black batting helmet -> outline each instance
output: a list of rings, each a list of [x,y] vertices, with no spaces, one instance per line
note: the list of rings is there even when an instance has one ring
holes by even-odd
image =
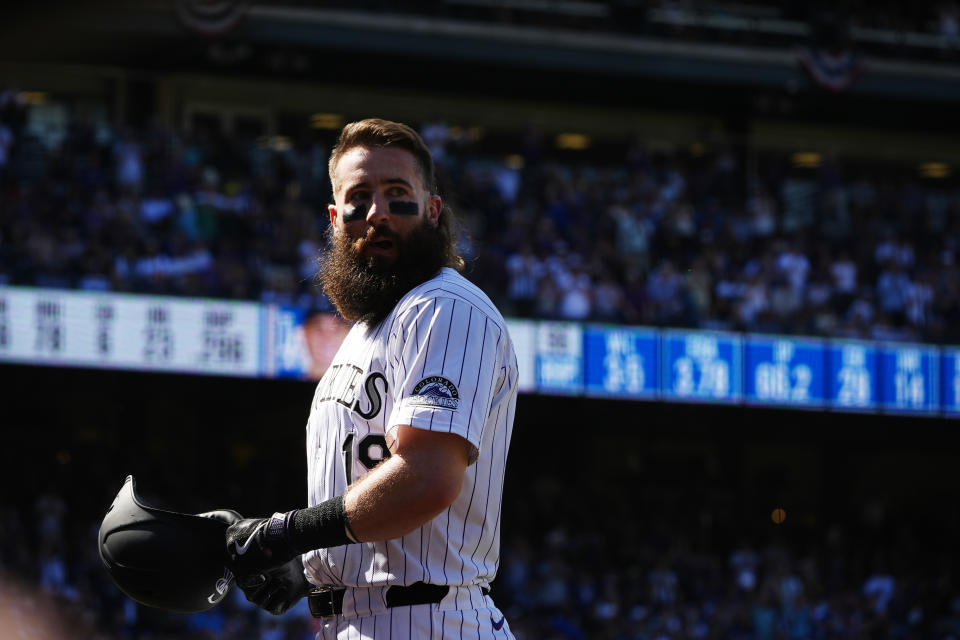
[[[134,476],[128,476],[104,518],[99,531],[99,550],[102,561],[113,582],[128,596],[144,605],[179,612],[198,612],[212,608],[227,594],[234,580],[232,573],[225,568],[225,532],[230,523],[240,519],[240,515],[232,510],[223,510],[196,515],[163,510],[145,505],[137,496]]]

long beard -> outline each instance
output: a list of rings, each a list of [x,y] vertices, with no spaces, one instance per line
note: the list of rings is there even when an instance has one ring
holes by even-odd
[[[319,257],[319,280],[326,294],[342,317],[349,322],[362,322],[372,327],[381,323],[405,294],[413,288],[431,278],[445,265],[444,241],[440,231],[426,220],[411,231],[405,240],[394,233],[382,230],[375,233],[372,227],[364,238],[352,240],[345,234],[339,233],[331,226],[327,232],[328,248]],[[378,257],[365,258],[362,251],[368,243],[385,237],[391,239],[397,248],[397,257],[390,264]]]

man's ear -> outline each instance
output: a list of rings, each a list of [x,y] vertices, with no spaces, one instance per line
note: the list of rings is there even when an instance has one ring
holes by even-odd
[[[441,197],[437,195],[431,195],[428,200],[426,214],[428,218],[434,226],[437,226],[440,214],[442,212],[443,204]]]
[[[328,205],[328,209],[330,220],[331,225],[335,226],[337,217],[338,217],[338,213],[337,208],[335,204]]]

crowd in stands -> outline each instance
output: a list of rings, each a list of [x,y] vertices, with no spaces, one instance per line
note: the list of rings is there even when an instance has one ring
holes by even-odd
[[[720,639],[724,640],[895,639],[960,639],[960,599],[952,556],[956,532],[948,515],[943,528],[915,522],[908,525],[870,515],[820,527],[806,538],[777,533],[772,523],[755,537],[724,526],[723,508],[688,497],[671,508],[655,508],[638,498],[632,483],[603,483],[604,505],[583,512],[599,488],[545,477],[530,488],[530,497],[505,502],[503,562],[492,592],[519,640],[584,640],[591,637],[617,640]],[[6,636],[51,640],[56,637],[120,640],[139,638],[192,640],[225,639],[309,640],[322,623],[310,617],[304,601],[283,616],[274,617],[248,604],[237,588],[215,608],[200,614],[169,613],[135,604],[109,582],[96,551],[97,523],[79,509],[72,512],[61,494],[45,490],[27,510],[5,507],[0,515],[0,612]]]
[[[482,140],[444,122],[425,122],[420,129],[437,156],[441,188],[462,224],[461,251],[469,260],[468,276],[489,292],[507,316],[861,338],[954,342],[960,340],[960,191],[949,181],[922,180],[913,167],[863,166],[851,160],[826,156],[813,168],[796,168],[787,154],[762,153],[722,139],[669,150],[651,150],[642,139],[623,145],[619,154],[557,154],[550,139],[531,130],[518,137],[515,153],[485,154]],[[57,136],[33,127],[16,91],[0,96],[0,284],[258,300],[330,309],[315,285],[316,257],[324,245],[330,189],[325,171],[329,140],[315,135],[261,138],[222,135],[212,130],[174,131],[156,125],[143,131],[115,128],[78,116]]]

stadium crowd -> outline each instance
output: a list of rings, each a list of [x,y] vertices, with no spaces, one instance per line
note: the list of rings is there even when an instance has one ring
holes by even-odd
[[[531,127],[511,153],[484,153],[483,140],[442,122],[425,122],[420,129],[436,154],[442,187],[463,223],[461,250],[470,261],[468,276],[482,286],[509,316],[810,335],[938,342],[960,341],[960,192],[951,182],[921,179],[912,167],[862,165],[848,159],[822,157],[810,168],[796,167],[788,155],[748,149],[725,137],[672,150],[653,150],[640,139],[620,146],[618,154],[559,152]],[[222,135],[214,130],[172,131],[156,125],[143,131],[112,128],[77,115],[60,131],[32,125],[19,91],[0,96],[0,284],[259,300],[330,309],[315,287],[316,256],[324,245],[327,214],[326,139],[321,135],[260,138]]]
[[[605,484],[603,490],[614,495],[586,519],[582,507],[598,488],[579,483],[562,485],[545,476],[533,489],[530,501],[515,500],[505,505],[509,534],[504,542],[502,572],[494,584],[494,595],[519,640],[573,640],[596,638],[623,640],[712,639],[735,640],[828,639],[960,639],[960,597],[949,560],[956,530],[897,525],[878,503],[865,510],[861,519],[817,528],[814,534],[782,534],[771,523],[753,538],[749,530],[737,533],[724,523],[723,509],[689,500],[678,501],[670,508],[639,504],[631,483]],[[309,616],[304,603],[278,618],[249,605],[237,589],[219,606],[200,614],[174,614],[136,605],[110,583],[95,550],[98,525],[88,513],[71,512],[61,493],[45,491],[28,510],[5,507],[0,516],[0,614],[8,637],[38,638],[73,637],[97,640],[152,639],[231,639],[308,640],[320,624]]]

